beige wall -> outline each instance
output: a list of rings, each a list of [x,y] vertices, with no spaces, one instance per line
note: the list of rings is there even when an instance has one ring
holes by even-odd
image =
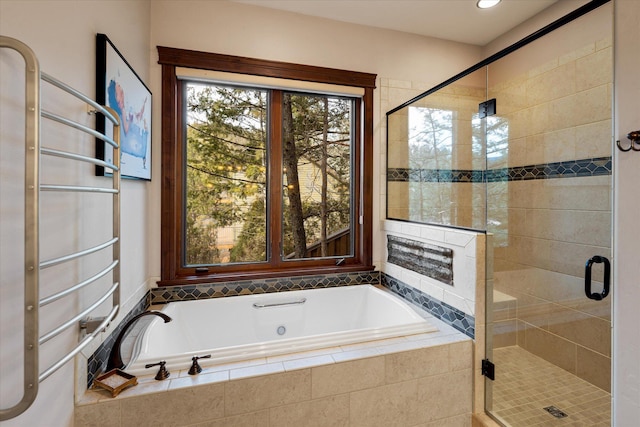
[[[18,39],[30,46],[39,60],[42,70],[91,97],[95,95],[95,34],[105,32],[145,82],[149,78],[148,61],[150,21],[148,0],[113,1],[18,1],[2,0],[0,4],[0,33]],[[24,63],[15,55],[9,54],[4,49],[0,58],[0,121],[0,165],[2,190],[0,194],[1,221],[0,352],[0,402],[3,409],[13,405],[21,396],[23,384],[22,375],[21,297],[23,264],[22,259],[22,155],[24,151],[22,111]],[[111,227],[110,201],[95,195],[85,196],[48,193],[41,198],[41,260],[64,255],[101,243]],[[122,301],[124,305],[120,317],[145,293],[148,283],[146,216],[150,214],[147,201],[149,185],[145,182],[124,181],[122,185]],[[23,415],[1,424],[7,426],[73,425],[75,370],[72,361],[41,383],[36,401]],[[104,260],[93,256],[82,262],[45,270],[42,275],[41,298],[79,282],[105,267]],[[43,160],[43,179],[51,183],[74,180],[76,185],[105,185],[105,178],[95,178],[92,165],[70,166],[68,161],[48,158]],[[40,311],[41,335],[67,320],[94,301],[96,296],[83,292],[77,297],[66,297]],[[94,128],[94,117],[87,114],[86,107],[75,99],[43,84],[42,107]],[[43,145],[65,149],[74,146],[87,156],[94,156],[94,138],[65,131],[61,126],[42,120]],[[44,344],[40,349],[41,373],[78,343],[78,328],[70,328],[67,332]]]
[[[384,124],[386,111],[380,108],[380,97],[384,95],[380,82],[383,78],[421,82],[411,93],[419,93],[479,61],[481,57],[479,47],[323,19],[313,18],[292,13],[230,2],[190,1],[154,1],[151,6],[152,12],[151,58],[152,64],[151,88],[154,93],[160,93],[160,67],[154,64],[157,58],[156,45],[251,57],[373,73],[378,75],[378,88],[374,94],[374,177],[384,173],[384,163],[380,154],[385,144]],[[160,215],[151,218],[151,244],[150,263],[152,276],[160,275]],[[384,201],[374,197],[374,264],[379,265],[384,244],[380,242],[379,211]],[[160,211],[160,181],[155,179],[150,209],[155,212]],[[385,105],[391,108],[411,98],[410,90]],[[159,106],[154,114],[154,133],[160,134]],[[157,144],[154,148],[154,164],[160,164],[160,150]],[[374,195],[380,194],[381,181],[377,178],[374,182]]]
[[[561,17],[566,15],[589,2],[591,0],[563,0],[555,3],[538,14],[492,41],[483,47],[483,57],[488,57],[496,53],[502,49],[515,43],[543,27],[552,23]],[[583,35],[589,35],[591,31],[590,25],[586,24],[583,30]],[[550,44],[545,46],[545,50],[552,52],[558,47],[554,45]]]

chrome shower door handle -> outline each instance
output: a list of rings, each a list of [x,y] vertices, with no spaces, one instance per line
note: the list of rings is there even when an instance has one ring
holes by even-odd
[[[610,289],[610,261],[606,257],[600,256],[594,256],[586,262],[585,269],[585,294],[587,298],[599,301],[607,297],[609,293]],[[591,273],[592,267],[594,263],[604,263],[604,270],[603,289],[601,293],[592,293],[591,288]]]

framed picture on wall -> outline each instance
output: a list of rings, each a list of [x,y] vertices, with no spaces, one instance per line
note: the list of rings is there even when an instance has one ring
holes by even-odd
[[[145,180],[151,180],[151,127],[152,93],[124,58],[105,34],[98,33],[96,39],[96,101],[102,105],[109,106],[117,112],[121,121],[120,132],[120,151],[121,177]],[[113,163],[113,147],[101,140],[96,139],[96,157],[109,163]],[[101,114],[97,114],[96,126],[99,132],[110,134],[113,125]],[[101,176],[110,175],[110,170],[101,166],[96,166],[96,174]]]

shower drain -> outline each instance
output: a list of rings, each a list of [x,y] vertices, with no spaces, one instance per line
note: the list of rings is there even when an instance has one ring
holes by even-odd
[[[569,416],[561,410],[554,406],[550,406],[543,408],[543,409],[552,415],[557,418],[564,418]]]

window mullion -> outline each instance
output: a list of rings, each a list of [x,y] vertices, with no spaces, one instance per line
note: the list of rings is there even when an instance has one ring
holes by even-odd
[[[269,231],[268,235],[269,247],[269,263],[274,267],[279,267],[282,263],[281,255],[282,239],[283,197],[282,146],[282,98],[283,92],[279,90],[272,90],[270,94],[269,111],[269,132],[268,147],[269,179],[268,202],[268,219]]]

